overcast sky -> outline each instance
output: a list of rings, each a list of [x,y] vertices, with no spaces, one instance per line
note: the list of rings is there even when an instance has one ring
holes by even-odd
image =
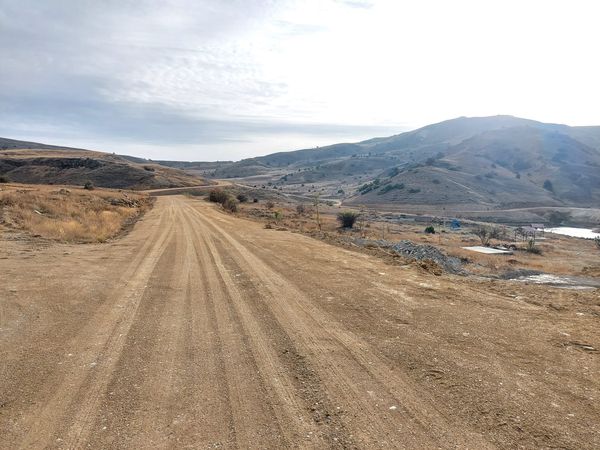
[[[410,0],[228,0],[0,0],[0,136],[140,155],[156,159],[223,160],[389,135],[453,117],[504,114],[573,125],[600,125],[600,8],[596,0]]]

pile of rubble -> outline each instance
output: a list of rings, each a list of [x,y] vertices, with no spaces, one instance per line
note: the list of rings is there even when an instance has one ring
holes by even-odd
[[[405,258],[420,261],[432,261],[445,271],[451,273],[458,274],[464,272],[461,266],[461,262],[459,258],[448,256],[437,248],[431,245],[423,244],[417,244],[408,240],[404,240],[397,242],[393,242],[382,240],[378,240],[356,239],[355,244],[361,246],[376,246],[399,254]]]

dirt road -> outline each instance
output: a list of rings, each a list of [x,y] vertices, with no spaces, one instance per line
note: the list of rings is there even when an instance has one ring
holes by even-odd
[[[600,300],[595,292],[572,293],[564,290],[447,276],[437,277],[412,266],[392,266],[374,257],[341,249],[295,233],[263,229],[259,224],[227,215],[204,201],[164,195],[126,237],[105,245],[43,245],[4,236],[0,256],[0,448],[474,448],[599,448],[600,442]]]

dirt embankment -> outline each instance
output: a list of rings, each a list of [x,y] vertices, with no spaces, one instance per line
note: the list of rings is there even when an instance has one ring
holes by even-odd
[[[120,189],[133,189],[137,190],[193,186],[205,183],[203,178],[192,175],[178,169],[162,166],[149,161],[141,163],[134,162],[129,158],[113,154],[91,151],[72,149],[12,149],[10,150],[0,150],[0,176],[4,179],[17,183],[67,185],[82,186],[87,183],[91,183],[95,186],[100,187]]]
[[[125,238],[107,244],[82,246],[58,244],[34,250],[24,241],[2,241],[0,299],[0,435],[6,448],[148,448],[167,447],[216,448],[545,448],[589,449],[600,447],[600,326],[600,304],[597,294],[448,275],[434,276],[414,267],[390,265],[381,259],[346,250],[299,234],[264,229],[264,225],[225,214],[207,202],[176,196],[163,196]]]

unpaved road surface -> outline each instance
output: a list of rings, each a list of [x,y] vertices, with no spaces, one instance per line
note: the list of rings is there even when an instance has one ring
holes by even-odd
[[[8,448],[488,448],[600,448],[600,301],[596,291],[581,292],[429,274],[413,266],[390,265],[375,257],[338,248],[292,232],[263,229],[259,224],[227,215],[204,201],[164,195],[126,237],[104,245],[45,245],[5,235],[0,242],[0,448]]]

